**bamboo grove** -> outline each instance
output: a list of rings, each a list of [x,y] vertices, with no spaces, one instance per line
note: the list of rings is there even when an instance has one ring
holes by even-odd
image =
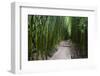
[[[87,57],[87,39],[88,23],[88,18],[86,17],[79,17],[63,16],[51,16],[35,15],[28,15],[28,60],[47,60],[49,56],[50,58],[55,51],[56,51],[56,47],[59,42],[61,42],[61,41],[70,39],[76,46],[80,50],[79,53],[79,57],[83,58]]]

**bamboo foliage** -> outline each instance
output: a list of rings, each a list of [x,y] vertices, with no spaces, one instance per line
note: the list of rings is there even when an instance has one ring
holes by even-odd
[[[78,45],[81,45],[78,47],[83,48],[87,48],[86,46],[87,42],[86,44],[87,36],[87,18],[83,17],[77,17],[79,18],[75,17],[61,16],[48,16],[32,15],[28,15],[28,57],[29,59],[27,60],[44,60],[49,58],[47,57],[50,57],[55,50],[58,43],[62,41],[62,40],[66,40],[70,39],[75,43]]]
[[[88,45],[87,47],[88,43],[87,44],[88,40],[87,35],[88,31],[87,33],[88,27],[88,21],[87,23],[88,19],[87,17],[73,17],[72,20],[72,26],[71,31],[72,29],[71,34],[72,32],[71,36],[71,40],[76,44],[80,51],[79,50],[80,56],[78,57],[83,57],[83,58],[87,57],[88,51]]]

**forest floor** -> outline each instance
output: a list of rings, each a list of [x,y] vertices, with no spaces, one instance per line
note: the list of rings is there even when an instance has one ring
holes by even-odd
[[[71,44],[70,40],[66,40],[68,41],[61,41],[57,48],[58,49],[53,55],[50,59],[50,60],[63,59],[71,59]]]

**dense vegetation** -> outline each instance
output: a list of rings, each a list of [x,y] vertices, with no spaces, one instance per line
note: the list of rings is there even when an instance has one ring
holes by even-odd
[[[47,57],[51,57],[53,52],[56,51],[56,47],[59,42],[61,42],[61,41],[70,39],[76,46],[77,49],[78,47],[79,53],[79,57],[83,58],[87,57],[87,32],[88,18],[86,17],[77,17],[61,16],[48,16],[32,15],[28,15],[28,60],[44,60],[49,58]]]

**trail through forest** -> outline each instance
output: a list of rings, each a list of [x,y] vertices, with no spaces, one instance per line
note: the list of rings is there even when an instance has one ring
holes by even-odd
[[[47,16],[41,15],[28,15],[28,59],[29,61],[34,60],[47,60],[64,59],[71,59],[84,58],[88,58],[88,17],[82,17],[66,16],[53,16],[45,15]]]
[[[50,60],[61,59],[71,59],[71,44],[70,40],[66,40],[68,41],[64,41],[60,42],[60,43],[57,48],[58,49],[50,59]]]

